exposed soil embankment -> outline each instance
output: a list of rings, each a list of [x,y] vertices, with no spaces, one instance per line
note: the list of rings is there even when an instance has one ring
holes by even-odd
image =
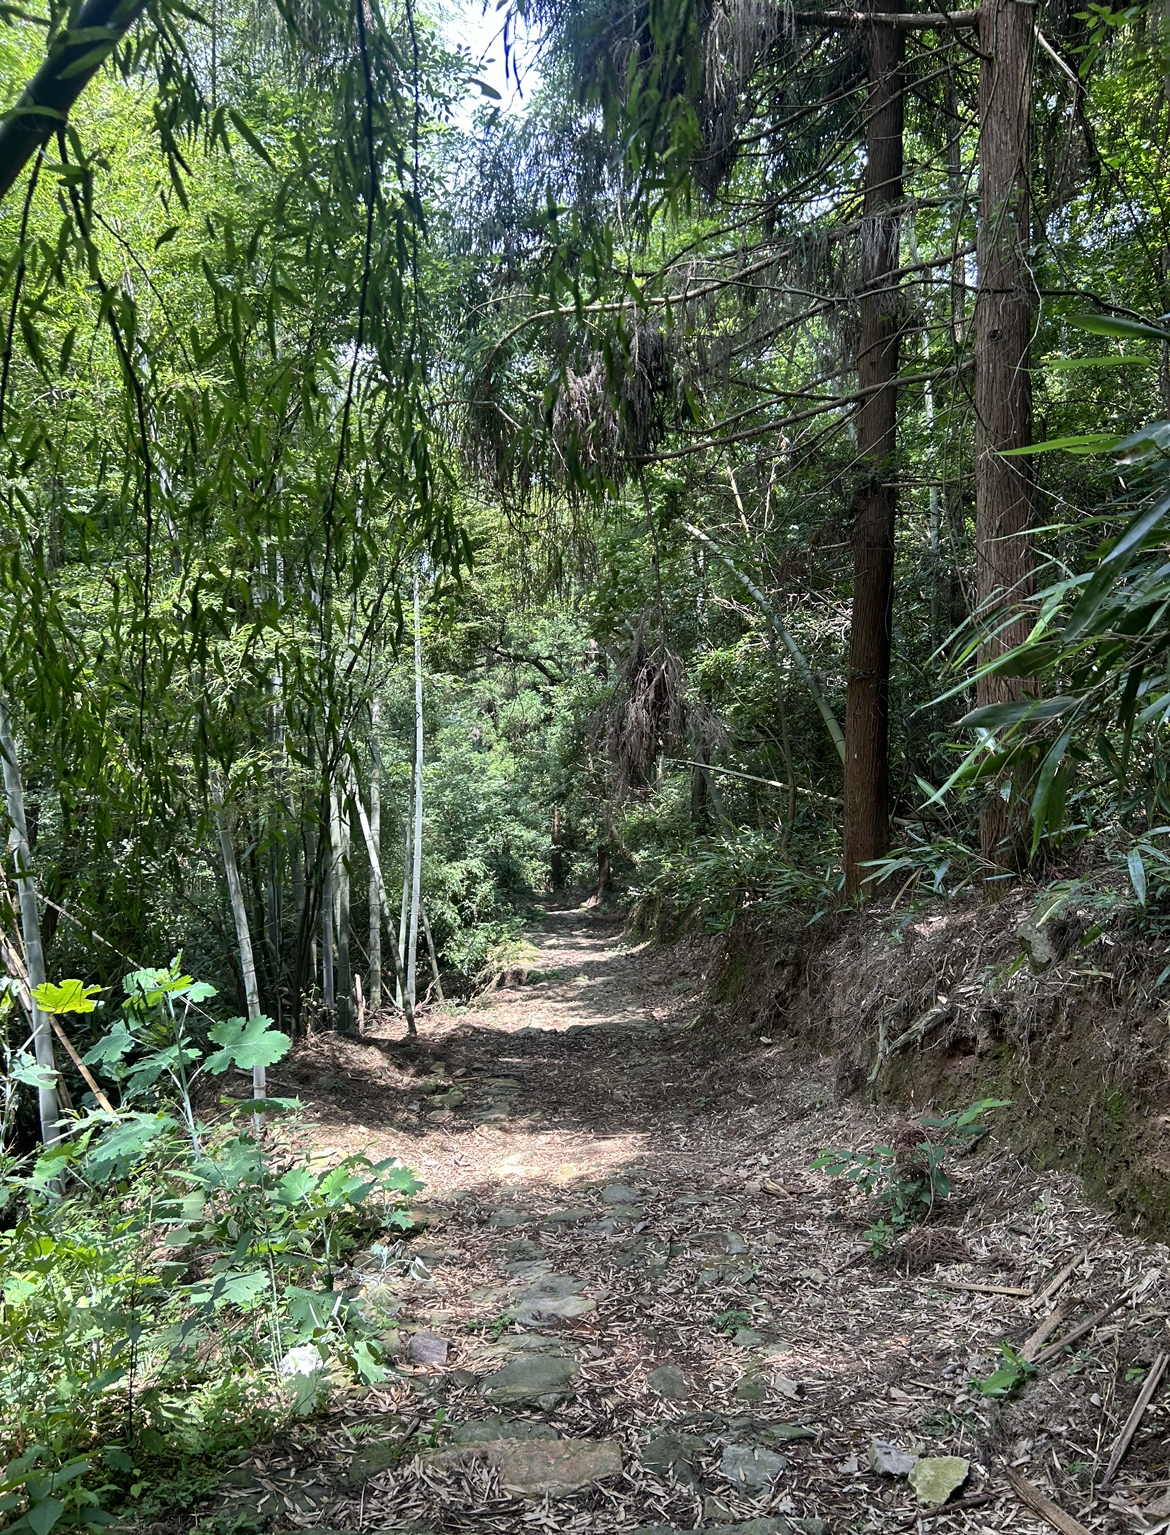
[[[753,931],[743,927],[722,941],[710,974],[723,1027],[791,1039],[836,1057],[839,1090],[927,1107],[953,1107],[987,1095],[1012,1099],[1014,1108],[998,1118],[999,1126],[1034,1163],[1081,1174],[1091,1195],[1112,1205],[1120,1215],[1162,1232],[1170,1228],[1170,1029],[1170,983],[1157,985],[1168,960],[1166,941],[1144,937],[1116,921],[1100,928],[1101,911],[1073,902],[1037,923],[1045,898],[1033,890],[990,903],[978,901],[911,912],[874,907],[804,927],[804,917]]]

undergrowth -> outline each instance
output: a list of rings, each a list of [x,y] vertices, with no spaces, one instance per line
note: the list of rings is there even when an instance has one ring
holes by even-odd
[[[0,1369],[0,1515],[9,1531],[97,1530],[128,1509],[147,1519],[205,1497],[224,1458],[273,1433],[283,1421],[313,1412],[335,1387],[387,1378],[375,1324],[352,1293],[334,1288],[334,1278],[358,1245],[400,1237],[414,1224],[404,1205],[420,1186],[408,1168],[355,1155],[327,1166],[298,1149],[295,1100],[220,1097],[213,1117],[198,1112],[196,1086],[282,1058],[290,1042],[265,1019],[213,1019],[202,1010],[213,990],[184,975],[179,961],[126,976],[116,1017],[83,1061],[105,1080],[109,1111],[96,1101],[66,1125],[64,1137],[27,1162],[6,1153],[0,1171],[8,1222],[0,1234],[0,1321],[5,1343]],[[98,1003],[78,982],[37,989],[38,1001],[55,1013],[92,1011]],[[11,1052],[18,1080],[35,1083],[36,1065],[19,1050]],[[379,1247],[386,1262],[405,1262],[397,1242]],[[257,1109],[270,1121],[261,1135],[254,1130]]]

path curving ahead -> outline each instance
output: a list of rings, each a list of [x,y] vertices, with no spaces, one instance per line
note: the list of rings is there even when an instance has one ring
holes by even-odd
[[[842,1184],[809,1172],[810,1158],[825,1144],[870,1144],[889,1132],[870,1109],[833,1102],[832,1069],[782,1042],[729,1046],[704,1019],[703,947],[660,949],[630,941],[614,921],[583,911],[552,911],[533,938],[540,959],[533,974],[450,1016],[427,1018],[422,1040],[314,1038],[296,1052],[279,1087],[296,1087],[307,1101],[319,1151],[396,1155],[424,1177],[427,1229],[400,1249],[375,1244],[338,1283],[359,1290],[400,1373],[361,1397],[338,1395],[330,1409],[235,1472],[220,1502],[273,1530],[458,1532],[707,1530],[722,1535],[803,1535],[870,1530],[977,1530],[1036,1530],[999,1473],[995,1447],[1016,1439],[1014,1463],[1051,1493],[1049,1417],[1068,1435],[1078,1410],[1046,1379],[992,1420],[969,1376],[993,1368],[1000,1339],[1022,1339],[1036,1324],[1025,1295],[1095,1233],[1112,1252],[1097,1265],[1100,1283],[1135,1258],[1067,1180],[1037,1178],[1004,1153],[957,1167],[955,1212],[918,1241],[905,1272],[872,1264],[862,1234],[868,1221]],[[942,1510],[922,1504],[933,1475]]]

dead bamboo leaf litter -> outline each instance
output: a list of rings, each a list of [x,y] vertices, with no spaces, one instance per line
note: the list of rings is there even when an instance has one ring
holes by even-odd
[[[1121,1234],[1067,1176],[1032,1173],[1007,1151],[991,1149],[954,1165],[954,1193],[929,1231],[945,1238],[908,1272],[873,1260],[862,1237],[871,1212],[840,1183],[807,1171],[823,1146],[868,1146],[888,1139],[891,1117],[834,1095],[830,1067],[783,1043],[732,1052],[696,1019],[701,1005],[702,949],[624,948],[615,929],[583,914],[566,914],[535,937],[547,967],[539,980],[494,992],[482,1006],[430,1019],[418,1047],[317,1037],[291,1066],[309,1080],[318,1145],[398,1155],[425,1176],[429,1228],[398,1263],[366,1261],[339,1282],[363,1287],[392,1344],[426,1328],[451,1343],[446,1368],[402,1366],[400,1378],[361,1397],[338,1391],[327,1412],[239,1470],[246,1497],[251,1470],[282,1491],[260,1515],[271,1527],[457,1531],[685,1529],[779,1516],[836,1531],[1037,1530],[1046,1526],[1009,1484],[1007,1468],[1090,1531],[1127,1531],[1168,1480],[1170,1422],[1159,1392],[1143,1410],[1107,1501],[1095,1486],[1166,1338],[1170,1266],[1167,1248]],[[622,1471],[563,1494],[517,1491],[472,1448],[450,1455],[451,1435],[500,1415],[511,1430],[619,1445]],[[904,1480],[872,1472],[866,1454],[875,1437],[921,1456],[964,1456],[972,1465],[960,1502],[923,1512]],[[564,1389],[504,1404],[490,1399],[491,1377],[521,1361],[563,1359],[576,1371]],[[1000,1346],[1031,1341],[1039,1372],[1008,1398],[984,1397],[978,1385],[1001,1364]],[[404,1452],[358,1479],[352,1468],[421,1412],[421,1427]],[[412,1278],[404,1257],[422,1253],[429,1278]],[[526,1301],[553,1311],[517,1323]],[[428,1107],[437,1078],[449,1107]],[[687,1458],[670,1462],[662,1446],[678,1442]]]

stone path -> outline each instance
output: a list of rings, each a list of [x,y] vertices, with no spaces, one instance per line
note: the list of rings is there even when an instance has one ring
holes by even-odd
[[[956,1225],[918,1274],[872,1267],[861,1234],[866,1221],[842,1184],[809,1173],[810,1157],[825,1144],[870,1144],[881,1127],[869,1109],[835,1101],[828,1068],[783,1042],[735,1045],[701,1024],[704,950],[627,947],[617,927],[585,912],[554,913],[538,935],[538,972],[453,1016],[429,1017],[416,1047],[388,1038],[310,1041],[285,1069],[310,1104],[321,1150],[395,1154],[425,1177],[424,1231],[405,1244],[374,1244],[337,1283],[361,1297],[398,1374],[359,1397],[337,1391],[328,1413],[254,1455],[225,1488],[225,1508],[273,1530],[460,1532],[591,1531],[649,1535],[699,1528],[715,1535],[824,1535],[849,1530],[1038,1530],[993,1480],[996,1445],[1016,1443],[1016,1466],[1049,1466],[1076,1416],[1069,1401],[1037,1383],[1033,1409],[984,1403],[970,1377],[995,1367],[999,1341],[1032,1330],[1021,1278],[1054,1271],[1093,1229],[1107,1252],[1119,1242],[1067,1181],[1037,1179],[1007,1156],[956,1169]],[[913,1488],[946,1487],[941,1509]]]

